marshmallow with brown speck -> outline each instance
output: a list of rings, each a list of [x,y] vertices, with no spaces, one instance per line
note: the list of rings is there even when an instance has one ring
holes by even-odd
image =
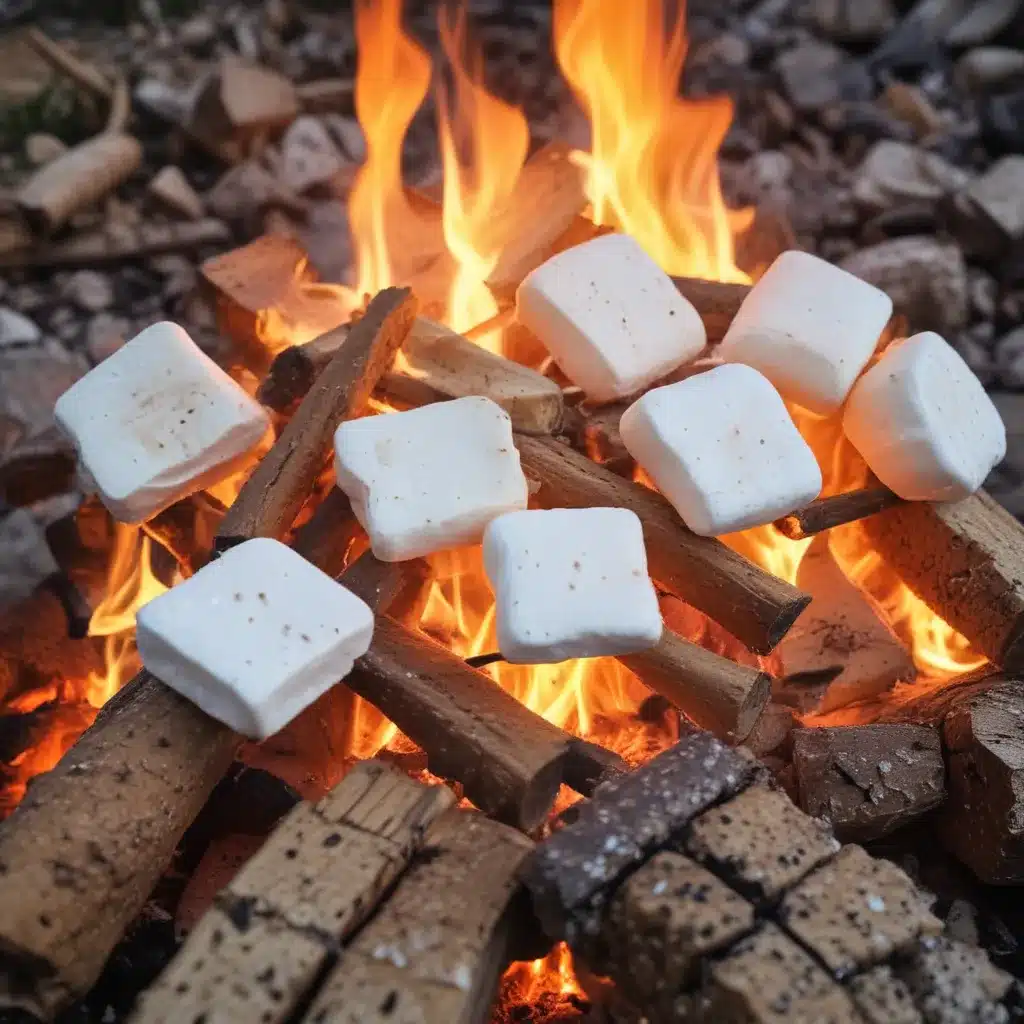
[[[150,519],[168,506],[227,477],[264,438],[271,426],[267,412],[198,347],[183,328],[168,321],[151,325],[83,377],[58,399],[54,412],[57,423],[76,448],[81,465],[111,514],[121,522],[136,523]]]
[[[813,255],[795,250],[781,254],[748,294],[716,352],[725,361],[751,365],[768,378],[785,398],[825,416],[840,407],[871,357],[894,307],[891,299],[880,289]]]
[[[672,281],[630,236],[610,233],[560,253],[530,273],[517,292],[517,317],[520,323],[539,338],[568,377],[593,400],[605,401],[634,394],[698,355],[707,343],[704,325],[694,306],[679,293]]]
[[[727,364],[683,381],[648,392],[625,411],[619,424],[622,442],[691,529],[702,536],[715,536],[769,523],[816,498],[822,486],[822,475],[813,453],[796,428],[780,395],[764,376],[746,365]]]
[[[514,442],[509,415],[492,400],[482,397],[466,397],[404,412],[367,417],[342,423],[335,435],[336,473],[338,485],[350,499],[355,515],[366,530],[375,556],[384,561],[400,561],[479,542],[488,523],[498,515],[527,507],[528,487]]]
[[[363,601],[282,543],[261,537],[230,549],[186,580],[144,606],[137,615],[137,646],[144,665],[151,673],[215,719],[246,736],[259,740],[275,733],[351,671],[354,660],[366,652],[373,636],[374,614]]]
[[[1006,431],[998,410],[961,356],[938,334],[928,331],[898,342],[857,382],[844,413],[844,432],[880,481],[904,499],[950,501],[964,498],[980,488],[988,474],[1006,455]]]
[[[501,653],[509,662],[530,664],[555,663],[568,659],[632,653],[657,645],[663,629],[656,591],[649,578],[641,523],[635,513],[619,508],[525,510],[501,516],[490,524],[484,536],[484,566],[496,599],[497,640]]]

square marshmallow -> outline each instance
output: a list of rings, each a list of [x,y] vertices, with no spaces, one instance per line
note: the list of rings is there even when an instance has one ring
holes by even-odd
[[[618,508],[524,510],[499,517],[488,526],[484,539],[484,565],[496,597],[497,640],[500,651],[510,663],[553,663],[575,658],[625,654],[650,648],[658,643],[663,627],[655,588],[649,578],[641,523],[634,512]]]
[[[815,499],[822,486],[821,472],[812,452],[795,427],[780,395],[765,377],[746,365],[727,364],[680,382],[648,392],[624,412],[619,425],[623,443],[692,530],[700,535],[714,536],[765,524]]]
[[[1006,433],[1001,417],[979,381],[956,351],[934,332],[924,332],[890,346],[880,361],[857,382],[844,413],[844,431],[878,478],[902,498],[912,500],[958,500],[978,490],[991,470],[1006,456]]]
[[[113,517],[131,524],[147,520],[181,499],[219,481],[236,467],[240,459],[260,443],[271,424],[265,410],[193,343],[184,329],[168,321],[150,326],[82,378],[59,398],[54,409],[58,424],[75,445],[81,463]]]
[[[423,556],[442,550],[479,542],[487,524],[500,514],[527,507],[528,487],[513,440],[510,416],[492,400],[482,397],[466,397],[405,412],[368,417],[343,423],[335,434],[337,484],[350,498],[356,516],[368,533],[375,556],[385,561],[399,561]]]
[[[145,667],[154,675],[210,715],[242,734],[259,740],[275,733],[351,671],[354,660],[366,652],[373,636],[374,614],[363,601],[282,543],[269,539],[254,539],[229,550],[185,581],[142,607],[137,616],[137,646]]]
[[[765,375],[785,397],[814,412],[827,415],[842,405],[860,372],[868,362],[894,307],[890,298],[879,289],[811,254],[791,250],[779,256],[745,299],[717,351],[728,362],[746,363]]]
[[[704,325],[694,306],[680,295],[673,282],[629,235],[608,234],[560,253],[529,274],[517,293],[517,320],[538,337],[570,379],[593,400],[606,401],[635,393],[699,354],[707,343]]]

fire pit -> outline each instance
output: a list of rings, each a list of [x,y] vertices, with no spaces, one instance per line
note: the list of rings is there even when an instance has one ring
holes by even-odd
[[[800,249],[779,211],[726,204],[716,162],[733,114],[729,101],[679,96],[688,38],[682,5],[643,2],[628,18],[612,0],[556,0],[551,29],[557,65],[590,129],[587,141],[552,130],[533,140],[527,116],[493,92],[465,10],[438,13],[435,55],[409,32],[399,0],[356,4],[355,120],[337,115],[341,87],[230,59],[211,68],[174,120],[190,141],[232,167],[203,200],[172,167],[151,180],[151,199],[179,211],[179,220],[81,231],[75,219],[132,176],[144,158],[127,119],[149,103],[38,31],[30,45],[110,110],[105,130],[35,171],[17,194],[18,266],[89,262],[207,245],[188,303],[214,312],[220,342],[205,354],[185,330],[162,323],[109,352],[59,399],[56,417],[75,450],[85,502],[58,505],[73,460],[64,440],[0,466],[9,513],[0,528],[33,583],[0,625],[0,1018],[156,1022],[503,1021],[1004,1022],[1020,1014],[1015,948],[955,925],[950,903],[986,907],[1023,879],[1019,670],[1024,664],[1024,557],[1020,524],[979,486],[1005,452],[1005,428],[970,368],[941,336],[930,305],[855,263],[843,269]],[[436,114],[441,175],[411,178],[402,160],[421,132],[424,103]],[[282,611],[263,572],[299,574]],[[219,219],[245,207],[234,247]],[[54,505],[43,530],[39,496]]]

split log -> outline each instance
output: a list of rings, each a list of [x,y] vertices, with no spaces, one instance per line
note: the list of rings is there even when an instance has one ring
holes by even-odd
[[[257,396],[261,403],[278,412],[287,412],[308,393],[317,377],[326,367],[341,348],[348,336],[348,325],[342,325],[302,345],[292,345],[280,351],[275,357],[258,389]]]
[[[526,475],[540,482],[539,503],[548,507],[585,507],[620,506],[636,512],[642,523],[651,574],[661,585],[718,622],[752,650],[763,655],[771,652],[809,603],[811,597],[761,569],[714,538],[699,537],[687,529],[667,500],[656,492],[623,479],[556,441],[517,434],[516,441]]]
[[[23,802],[0,828],[0,1010],[19,1007],[47,1020],[91,987],[113,949],[150,894],[180,840],[231,763],[241,738],[143,670],[103,707],[95,721],[52,771],[34,779]],[[358,595],[369,602],[377,592],[385,602],[392,591],[369,587]]]
[[[962,501],[946,504],[919,502],[906,503],[866,520],[861,528],[883,558],[918,596],[995,664],[1012,674],[1024,668],[1024,535],[1020,524],[983,491]]]
[[[740,742],[749,735],[771,697],[771,677],[765,672],[739,664],[688,641],[666,628],[656,648],[617,658],[646,685],[663,696],[695,723],[728,742]]]
[[[455,802],[448,787],[421,785],[383,762],[358,763],[330,794],[315,805],[300,804],[282,822],[260,850],[219,896],[154,986],[146,992],[132,1018],[133,1024],[170,1024],[177,1021],[207,1019],[226,1024],[279,1024],[288,1018],[340,944],[362,924],[424,843],[428,828]]]
[[[798,729],[794,734],[794,764],[801,807],[809,814],[829,822],[840,840],[862,842],[880,837],[918,819],[939,805],[945,797],[945,769],[939,735],[934,727],[905,724],[874,724],[868,725]]]
[[[40,169],[21,187],[16,196],[17,206],[33,229],[41,234],[50,234],[69,220],[75,213],[87,208],[105,196],[127,178],[142,164],[142,147],[136,139],[124,134],[103,133],[73,148]]]
[[[903,503],[902,499],[887,488],[878,485],[819,499],[807,506],[777,520],[774,525],[786,537],[796,540],[804,539],[842,525],[861,520]]]
[[[640,864],[649,852],[678,835],[701,811],[744,788],[758,774],[754,760],[729,748],[706,732],[690,735],[637,770],[600,785],[572,823],[563,827],[534,852],[524,867],[523,878],[540,921],[551,940],[567,941],[574,948],[586,945],[596,936],[604,907],[624,872]]]
[[[229,228],[220,220],[207,218],[202,220],[176,223],[144,223],[136,225],[110,225],[99,231],[85,233],[57,242],[47,242],[0,252],[0,268],[50,267],[88,265],[135,259],[172,251],[178,252],[226,242],[230,236]]]
[[[427,754],[430,770],[441,777],[460,781],[471,801],[484,812],[527,831],[544,823],[564,778],[564,762],[571,739],[565,732],[533,713],[484,674],[468,666],[441,645],[386,618],[378,617],[371,651],[358,660],[345,685],[380,710]]]
[[[901,681],[911,681],[917,676],[912,654],[891,629],[870,597],[850,582],[833,557],[827,536],[820,536],[811,543],[797,571],[796,586],[811,595],[814,601],[777,648],[786,674],[774,684],[774,699],[803,712],[832,710],[879,695]]]
[[[429,832],[425,848],[401,880],[395,893],[341,954],[339,963],[328,975],[302,1020],[310,1024],[384,1024],[396,1020],[414,1020],[422,1024],[485,1024],[490,1019],[493,1000],[501,975],[514,955],[523,907],[517,900],[516,871],[533,845],[523,835],[474,813],[452,809]]]
[[[708,345],[715,345],[723,339],[744,300],[750,292],[751,285],[712,281],[696,278],[675,277],[673,281],[681,295],[693,304],[704,322]]]
[[[416,314],[417,301],[408,289],[387,288],[371,301],[365,315],[349,330],[347,341],[317,380],[269,453],[261,460],[223,520],[218,535],[218,545],[224,547],[260,536],[280,536],[291,526],[323,464],[334,433],[340,423],[363,410],[375,386],[408,334]]]

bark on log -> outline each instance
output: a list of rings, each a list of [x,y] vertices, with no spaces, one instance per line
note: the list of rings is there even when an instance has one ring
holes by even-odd
[[[840,840],[861,842],[877,838],[919,818],[938,806],[945,798],[945,769],[938,730],[924,725],[874,724],[870,725],[799,729],[794,734],[794,763],[801,807],[809,814],[829,822]]]
[[[1024,668],[1024,535],[1020,524],[983,491],[960,502],[944,504],[909,502],[866,520],[861,528],[884,559],[921,598],[995,664],[1012,674]]]
[[[186,828],[190,825],[231,762],[241,738],[143,670],[104,706],[93,724],[52,770],[34,780],[20,806],[0,827],[0,1009],[18,1007],[47,1020],[93,985],[110,953],[148,897]],[[369,572],[360,575],[369,585],[358,594],[369,602],[376,593],[385,602],[394,590],[374,585]]]
[[[389,765],[369,761],[357,764],[334,790],[319,803],[298,805],[217,899],[153,987],[148,990],[131,1019],[134,1024],[168,1024],[206,1019],[224,1024],[280,1024],[290,1017],[338,946],[362,924],[422,846],[428,829],[455,801],[447,786],[423,786]]]
[[[522,906],[517,901],[516,870],[533,845],[525,836],[476,814],[452,809],[431,828],[425,848],[401,880],[394,894],[344,951],[302,1019],[307,1024],[385,1024],[397,1020],[434,1024],[486,1024],[490,1017],[493,999],[501,974],[513,956]]]
[[[517,434],[516,441],[526,475],[540,481],[539,502],[548,507],[584,507],[617,506],[632,509],[642,521],[651,575],[667,589],[713,618],[752,650],[763,655],[772,651],[810,601],[810,596],[771,575],[713,538],[698,537],[685,527],[668,501],[653,491],[624,480],[557,441]]]
[[[646,685],[663,696],[695,723],[730,743],[742,741],[750,734],[771,697],[771,677],[766,673],[734,662],[686,640],[666,628],[656,648],[617,658]]]
[[[73,215],[97,202],[130,176],[142,163],[142,149],[138,140],[123,134],[103,133],[75,147],[37,171],[16,194],[17,205],[34,231],[48,235],[67,222]]]
[[[326,367],[345,342],[348,334],[348,325],[343,325],[318,337],[303,345],[294,345],[282,350],[275,357],[258,389],[257,396],[260,402],[274,410],[283,413],[289,410],[308,393],[317,377]]]
[[[774,525],[786,537],[797,540],[808,538],[836,527],[867,518],[905,502],[886,487],[879,485],[819,499],[805,507],[777,520]]]
[[[347,341],[320,376],[269,453],[261,461],[225,517],[218,533],[218,546],[224,547],[260,536],[280,537],[291,525],[310,491],[339,423],[363,410],[373,390],[408,334],[416,314],[417,301],[408,289],[390,289],[380,292],[369,305],[365,315],[349,330]]]
[[[750,292],[751,286],[747,285],[704,280],[697,278],[674,277],[673,280],[680,294],[694,305],[704,323],[709,345],[715,345],[723,339],[744,300]]]
[[[547,817],[564,777],[564,761],[572,737],[529,710],[482,673],[470,667],[441,646],[385,617],[378,617],[371,651],[358,660],[345,685],[379,709],[426,753],[432,773],[461,782],[469,799],[486,813],[527,831],[541,824]]]
[[[339,488],[333,486],[317,507],[310,519],[296,530],[293,545],[308,560],[332,577],[337,577],[342,571],[348,560],[347,556],[354,540],[362,534],[362,529],[357,521],[348,498]]]

